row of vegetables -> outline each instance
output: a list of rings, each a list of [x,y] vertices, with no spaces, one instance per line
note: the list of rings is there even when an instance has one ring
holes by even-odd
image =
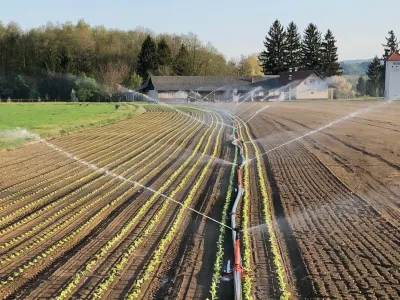
[[[13,281],[17,278],[27,269],[34,265],[38,261],[48,256],[58,248],[63,246],[66,242],[71,240],[74,236],[80,232],[89,225],[97,218],[107,209],[113,207],[129,193],[125,192],[124,194],[105,206],[97,213],[91,218],[78,228],[69,234],[57,243],[53,245],[27,263],[24,264],[15,271],[5,280],[2,281],[0,287],[5,285],[8,283]],[[35,245],[40,242],[47,238],[59,226],[57,226],[44,234],[35,241]],[[92,205],[90,204],[82,208],[79,212],[83,212],[109,195],[109,193],[107,193]],[[4,261],[8,261],[14,259],[21,254],[20,250],[13,253],[7,257]],[[33,244],[30,244],[27,249],[33,247]],[[191,135],[188,135],[187,138],[188,139]],[[132,189],[127,191],[132,192]],[[67,222],[62,222],[63,225]],[[171,147],[167,147],[168,150]],[[141,168],[145,170],[145,167]],[[69,217],[68,220],[72,220]],[[61,224],[58,225],[62,226]]]
[[[126,182],[121,182],[110,191],[103,193],[108,187],[113,186],[118,179],[114,178],[111,181],[89,192],[84,196],[65,206],[61,209],[41,222],[4,243],[0,245],[0,249],[4,249],[12,246],[26,237],[43,228],[62,215],[69,212],[73,209],[93,196],[102,193],[102,195],[83,207],[73,214],[68,216],[66,220],[62,221],[63,225],[68,225],[68,222],[75,220],[76,218],[85,213],[91,208],[98,204],[108,196],[120,189]],[[81,187],[65,197],[55,201],[39,210],[29,215],[25,218],[0,231],[1,236],[13,230],[18,228],[47,211],[51,208],[55,207],[75,195],[86,189],[94,183],[94,180],[88,184]],[[130,166],[120,175],[124,176],[133,170],[135,170],[135,174],[140,174],[148,167],[143,164],[154,157],[146,154],[152,153],[152,148],[149,148],[137,157],[136,156],[137,163]],[[171,141],[176,139],[176,136],[185,132],[189,133],[187,129],[183,128],[178,132],[167,140],[162,146],[165,146],[159,155],[163,155],[174,146],[179,146],[175,149],[174,153],[180,148],[177,141],[168,146]],[[58,231],[53,228],[44,232],[32,242],[36,245],[38,242],[43,241],[42,236],[46,236],[51,231],[54,233]],[[142,178],[143,181],[154,172],[151,172]],[[126,164],[131,163],[131,161],[127,161],[119,167],[122,167]],[[189,136],[181,143],[184,144],[187,142]],[[57,224],[56,228],[60,230],[64,226],[58,226]],[[138,169],[139,164],[142,164],[142,167]],[[143,157],[143,161],[139,159]]]
[[[16,171],[11,167],[15,165],[15,169],[22,173],[19,178],[21,181],[1,190],[2,193],[14,188],[30,182],[46,175],[50,175],[56,172],[61,168],[73,163],[74,162],[68,161],[54,169],[54,165],[61,163],[59,154],[54,152],[50,153],[43,151],[41,155],[32,155],[29,159],[20,161],[21,163],[16,162],[9,168],[0,169],[0,176],[6,183],[6,179],[15,178]],[[82,140],[78,139],[69,142],[68,147],[69,151],[76,154],[77,156],[81,156],[85,155],[87,159],[94,154],[99,153],[99,147],[104,144],[103,135],[100,134],[96,139],[90,140],[89,144],[82,144]],[[39,175],[32,178],[31,175],[31,169],[35,169],[39,166],[43,169],[50,166],[50,170],[43,173],[43,176]],[[158,119],[154,119],[154,126],[157,123],[161,124],[172,117],[165,114]],[[142,124],[138,127],[138,131],[141,132],[150,126],[148,122],[146,124]],[[112,146],[121,147],[116,141]],[[111,140],[113,140],[112,132],[107,134],[112,136]],[[91,134],[96,134],[94,128]],[[105,129],[98,128],[98,131]],[[139,138],[142,135],[138,134]],[[45,161],[42,160],[45,156]],[[104,149],[103,151],[108,149]]]
[[[130,300],[135,299],[139,297],[142,291],[143,284],[150,278],[153,273],[163,260],[162,258],[167,248],[173,239],[177,231],[181,228],[180,224],[182,221],[187,211],[185,207],[181,207],[173,223],[165,237],[161,241],[154,252],[149,260],[150,262],[145,269],[135,281],[126,298]],[[194,184],[191,188],[188,194],[183,201],[183,205],[187,207],[191,205],[206,176],[210,169],[212,164],[212,160],[208,160]],[[222,137],[223,126],[220,126],[215,145],[211,156],[215,157],[219,151]]]
[[[73,177],[78,176],[86,170],[86,168],[77,173],[75,171],[80,168],[78,167],[72,169],[68,167],[67,171],[55,176],[49,177],[54,171],[60,168],[56,168],[28,180],[24,180],[1,191],[2,193],[8,190],[30,182],[30,181],[45,177],[48,179],[46,179],[21,189],[4,197],[0,198],[0,202],[2,202],[26,193],[27,191],[34,190],[31,194],[27,194],[14,201],[7,201],[7,204],[0,207],[0,211],[1,211],[14,204],[20,202],[29,197],[45,191],[60,183],[58,178],[62,178],[64,182]],[[106,142],[111,146],[102,151],[98,151],[99,144],[96,149],[89,150],[85,147],[79,151],[72,151],[75,155],[88,160],[95,164],[101,161],[110,161],[109,165],[114,165],[123,160],[128,156],[132,156],[131,145],[138,141],[141,137],[136,135],[134,138],[130,138],[124,141],[124,147],[119,146],[115,141],[111,140]],[[143,129],[145,131],[141,134],[146,135],[146,129],[149,131],[153,124],[147,124]],[[154,137],[148,136],[145,140],[141,139],[141,143],[151,142]],[[37,188],[47,182],[54,182],[39,189]],[[67,165],[73,163],[73,161],[68,161]],[[99,155],[100,152],[105,152],[101,155]],[[65,175],[72,173],[72,175],[67,176]],[[88,146],[91,148],[96,146]],[[137,153],[140,151],[134,151]],[[92,156],[96,156],[93,159]]]
[[[89,169],[85,168],[78,174],[90,172],[83,177],[64,185],[64,186],[49,193],[33,201],[30,201],[25,205],[0,218],[0,223],[3,223],[3,226],[12,220],[23,215],[27,215],[32,209],[45,203],[49,199],[63,191],[68,191],[69,189],[73,189],[73,191],[55,201],[28,215],[28,219],[32,219],[36,215],[55,206],[70,197],[77,194],[82,190],[100,181],[101,176],[97,173]],[[104,167],[105,168],[110,167],[116,163],[120,163],[115,170],[120,169],[129,164],[134,160],[139,161],[142,165],[143,161],[138,160],[149,153],[155,153],[150,151],[156,149],[160,146],[156,144],[151,140],[146,143],[146,142],[138,149],[132,152],[129,148],[126,153],[122,152],[120,156],[119,156]],[[10,201],[7,205],[8,206],[15,202],[20,202],[30,198],[33,195],[39,193],[39,190],[31,194],[24,196],[14,201]],[[174,136],[175,138],[182,129],[179,123],[172,131],[179,130]],[[159,134],[152,137],[158,140],[166,135],[160,132]],[[68,176],[61,181],[66,182],[73,176]],[[21,225],[21,222],[13,223],[13,227]],[[77,183],[84,183],[79,188],[75,187]],[[108,161],[111,159],[105,154],[106,159]],[[56,182],[52,185],[60,184],[60,182]],[[128,145],[132,148],[132,143]],[[3,229],[0,233],[4,233]]]
[[[277,237],[274,229],[267,184],[267,181],[264,175],[263,170],[264,165],[260,155],[261,153],[258,147],[252,138],[248,126],[242,120],[241,122],[244,130],[255,152],[257,173],[258,181],[258,185],[261,191],[263,208],[264,221],[266,222],[273,259],[275,274],[278,280],[278,284],[281,292],[280,297],[281,300],[285,300],[290,298],[290,293],[288,290],[285,278],[285,271],[281,254],[279,248]],[[251,270],[251,250],[250,237],[248,231],[244,231],[244,245],[243,266],[249,273]],[[244,197],[243,210],[242,214],[243,219],[242,224],[243,228],[249,228],[249,214],[250,196],[247,192]],[[243,285],[243,293],[244,299],[252,299],[252,295],[253,283],[250,276],[246,276]],[[248,164],[244,170],[244,183],[248,188],[250,185],[250,177],[248,168]],[[249,151],[247,143],[244,143],[244,148],[247,160],[247,158]]]
[[[121,241],[132,228],[148,210],[160,196],[158,194],[154,194],[151,198],[144,203],[136,214],[131,219],[127,221],[119,232],[115,235],[101,248],[95,254],[69,281],[63,290],[58,294],[57,299],[59,300],[68,298],[68,296],[80,282],[105,256],[109,254],[109,251]],[[106,291],[106,287],[116,278],[116,271],[120,271],[124,269],[119,265],[126,263],[129,256],[141,243],[146,233],[145,231],[141,236],[137,237],[124,253],[119,262],[115,263],[108,273],[108,274],[97,288],[95,294],[99,295]],[[193,159],[202,145],[205,137],[204,134],[196,146],[192,155],[186,159],[184,163],[170,176],[158,190],[159,194],[163,192],[173,183],[189,164]],[[152,222],[160,222],[160,216],[152,218]]]

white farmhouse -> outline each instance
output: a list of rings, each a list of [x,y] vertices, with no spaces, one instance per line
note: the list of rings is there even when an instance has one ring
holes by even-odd
[[[400,56],[399,52],[396,51],[392,53],[392,54],[386,61],[385,85],[385,98],[388,99],[400,99]]]
[[[308,70],[298,71],[295,68],[295,71],[289,70],[291,71],[280,73],[280,81],[283,86],[283,90],[285,94],[285,100],[305,99],[328,99],[328,85],[324,79],[316,72],[312,70]]]
[[[203,100],[210,101],[266,101],[291,100],[328,99],[328,86],[324,79],[316,72],[311,70],[298,71],[295,69],[287,72],[283,72],[278,75],[258,76],[152,76],[143,83],[143,85],[135,90],[135,95],[139,91],[157,100],[165,102],[183,102]],[[135,100],[132,94],[127,93],[123,95],[127,101],[131,101]]]

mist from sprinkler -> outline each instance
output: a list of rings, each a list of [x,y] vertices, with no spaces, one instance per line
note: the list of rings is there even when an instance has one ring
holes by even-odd
[[[171,197],[156,190],[150,187],[144,185],[136,181],[131,180],[115,173],[105,168],[100,167],[74,155],[47,141],[42,138],[37,134],[31,133],[25,129],[19,129],[20,134],[30,138],[38,141],[52,149],[60,153],[64,156],[69,158],[97,172],[117,179],[123,182],[131,183],[134,186],[138,187],[143,188],[161,197],[179,205],[183,208],[189,210],[202,216],[220,225],[232,230],[233,229],[229,226],[220,222],[219,221],[200,212],[176,200]]]
[[[314,130],[309,131],[309,132],[298,137],[288,141],[265,152],[258,155],[248,160],[252,161],[257,158],[269,153],[277,150],[287,145],[311,135],[319,132],[334,125],[342,122],[349,119],[353,118],[358,115],[365,112],[372,110],[392,102],[392,100],[387,100],[387,101],[378,105],[370,106],[366,108],[353,112],[341,118],[331,122]]]
[[[371,106],[368,107],[351,113],[343,117],[323,126],[309,132],[303,135],[284,143],[269,150],[243,162],[243,165],[249,164],[252,161],[257,158],[274,151],[278,150],[278,149],[296,141],[325,129],[349,119],[353,118],[362,113],[370,111],[378,108],[384,105],[392,103],[392,100],[386,100],[386,101],[380,104]],[[245,229],[241,230],[243,231],[248,231],[246,232],[257,230],[262,230],[263,228],[267,228],[267,225],[268,224],[265,223]]]
[[[252,113],[251,117],[240,126],[239,125],[239,129],[246,125],[248,123],[261,112],[266,109],[269,108],[269,105],[267,105],[262,108],[258,110],[253,114]]]

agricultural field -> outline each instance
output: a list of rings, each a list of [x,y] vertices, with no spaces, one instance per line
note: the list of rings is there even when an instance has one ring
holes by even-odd
[[[251,295],[258,299],[275,298],[280,285],[279,276],[285,276],[285,290],[300,298],[371,299],[398,299],[400,295],[400,152],[400,103],[382,104],[365,101],[336,101],[330,102],[312,102],[272,103],[249,122],[249,130],[243,133],[244,141],[248,140],[247,155],[253,158],[258,152],[269,152],[258,160],[252,161],[248,169],[251,184],[249,199],[249,226],[257,226],[248,235],[251,251],[248,264],[252,271]],[[257,182],[262,174],[268,179],[268,203],[264,207],[271,219],[271,226],[257,227],[260,217],[260,186]],[[297,140],[301,136],[354,112],[366,110],[354,117]],[[245,120],[267,104],[244,104],[240,118]],[[276,268],[277,256],[283,263],[282,269]],[[278,246],[278,255],[272,252],[274,242]],[[263,169],[259,172],[259,164]]]
[[[400,209],[400,102],[381,105],[377,102],[357,101],[323,102],[305,102],[243,103],[237,106],[230,104],[142,105],[139,112],[126,119],[45,140],[35,139],[30,143],[12,150],[0,152],[0,299],[233,299],[233,282],[223,282],[220,278],[228,260],[233,261],[233,245],[229,228],[231,207],[237,191],[237,166],[240,162],[239,150],[232,143],[233,125],[237,130],[244,151],[243,182],[245,192],[237,210],[238,223],[242,229],[241,255],[245,275],[242,280],[244,299],[397,299],[400,295]],[[364,112],[312,134],[307,133],[360,109]],[[367,111],[366,106],[379,106]]]
[[[125,103],[116,104],[110,103],[45,103],[8,103],[4,102],[0,104],[0,149],[11,148],[22,144],[26,141],[23,136],[18,136],[9,131],[18,128],[24,128],[45,137],[64,135],[77,131],[89,128],[102,126],[135,116],[144,112],[143,107],[137,104]]]

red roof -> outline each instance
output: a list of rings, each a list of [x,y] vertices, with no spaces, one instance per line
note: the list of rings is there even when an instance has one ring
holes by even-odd
[[[400,55],[398,51],[394,51],[389,57],[387,60],[388,61],[400,61]]]

